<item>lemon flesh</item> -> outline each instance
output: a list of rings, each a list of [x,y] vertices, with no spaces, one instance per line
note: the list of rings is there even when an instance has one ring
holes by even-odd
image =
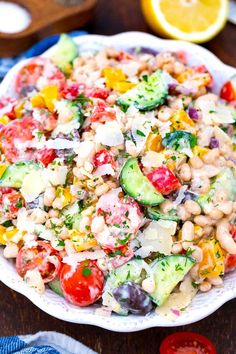
[[[222,29],[226,22],[228,11],[228,0],[141,0],[143,13],[147,21],[153,30],[167,37],[191,41],[194,42],[204,42],[214,37]]]

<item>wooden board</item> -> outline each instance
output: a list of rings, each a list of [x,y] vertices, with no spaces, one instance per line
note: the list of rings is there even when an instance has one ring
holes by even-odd
[[[26,8],[31,13],[32,21],[28,28],[21,32],[10,34],[0,32],[0,57],[13,56],[23,51],[39,40],[47,36],[58,33],[69,31],[73,29],[77,29],[86,24],[92,17],[95,6],[97,1],[95,0],[42,0],[4,0],[4,1],[16,3]],[[63,3],[78,3],[75,5],[63,5]]]

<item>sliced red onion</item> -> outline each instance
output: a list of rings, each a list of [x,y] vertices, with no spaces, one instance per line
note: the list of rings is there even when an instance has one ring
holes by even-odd
[[[126,50],[132,54],[140,53],[141,54],[148,54],[156,56],[159,52],[156,50],[152,48],[144,47],[133,47]]]
[[[191,107],[188,109],[188,113],[191,119],[195,121],[198,121],[199,119],[199,115],[197,109],[193,107]]]
[[[219,146],[219,141],[215,138],[212,137],[210,140],[210,146],[209,144],[210,148],[214,149],[212,148],[218,148]]]

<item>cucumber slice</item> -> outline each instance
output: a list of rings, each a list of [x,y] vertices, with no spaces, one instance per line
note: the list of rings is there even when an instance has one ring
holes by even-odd
[[[160,307],[167,299],[176,285],[180,282],[193,266],[195,262],[192,258],[181,255],[170,255],[172,256],[167,256],[159,260],[155,260],[151,265],[154,274],[155,284],[155,289],[151,296],[153,301]]]
[[[141,82],[135,87],[119,97],[117,101],[117,104],[123,107],[125,111],[130,105],[134,105],[138,109],[142,111],[147,111],[152,110],[158,106],[162,105],[165,101],[168,94],[168,84],[164,73],[160,70],[159,70],[149,76],[145,76],[145,80]]]
[[[78,49],[76,44],[68,35],[64,34],[62,34],[58,42],[54,53],[51,59],[63,72],[67,72],[68,68],[68,67],[77,56],[78,54]]]
[[[59,295],[63,297],[64,296],[61,288],[61,284],[59,278],[55,278],[54,280],[48,283],[48,285],[52,291]]]
[[[153,220],[161,220],[159,219],[166,220],[174,221],[178,222],[180,220],[177,214],[175,209],[170,210],[169,213],[165,214],[161,213],[158,209],[153,207],[154,208],[147,208],[146,213],[148,218],[152,219]]]
[[[33,161],[27,161],[25,162],[18,162],[8,167],[5,171],[1,177],[0,182],[0,186],[3,187],[21,188],[24,177],[29,173],[34,170],[38,170],[42,168],[43,167],[39,164]]]
[[[154,206],[159,204],[164,201],[164,197],[156,190],[148,179],[144,176],[139,167],[138,160],[135,158],[129,158],[126,162],[121,171],[120,180],[120,184],[123,189],[128,195],[132,197],[141,204],[150,206]]]
[[[134,259],[117,268],[110,273],[107,279],[102,297],[103,301],[103,305],[111,307],[113,311],[122,315],[128,315],[128,310],[121,307],[119,303],[115,299],[113,295],[113,290],[128,281],[135,282],[137,284],[141,284],[144,279],[149,276],[148,272],[151,272],[151,270],[147,263],[143,260],[139,259]]]

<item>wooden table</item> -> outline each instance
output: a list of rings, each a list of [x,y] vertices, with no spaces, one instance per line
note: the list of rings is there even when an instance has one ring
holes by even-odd
[[[4,285],[0,283],[0,292],[1,296],[0,305],[1,323],[0,336],[31,333],[42,330],[56,330],[67,334],[79,340],[92,348],[99,353],[108,354],[158,354],[160,344],[164,337],[176,331],[194,331],[202,334],[206,334],[215,344],[217,348],[217,354],[236,354],[235,322],[236,314],[236,300],[229,302],[209,317],[195,324],[177,328],[156,328],[150,329],[136,333],[130,333],[126,334],[111,332],[92,326],[70,324],[56,319],[37,309],[32,303],[22,296],[9,289]],[[139,6],[139,0],[98,0],[98,4],[94,21],[87,29],[90,33],[107,34],[113,34],[125,31],[136,30],[150,32],[142,16]],[[236,28],[232,25],[228,24],[218,37],[205,45],[226,63],[236,66],[236,54],[235,50],[236,36]]]

